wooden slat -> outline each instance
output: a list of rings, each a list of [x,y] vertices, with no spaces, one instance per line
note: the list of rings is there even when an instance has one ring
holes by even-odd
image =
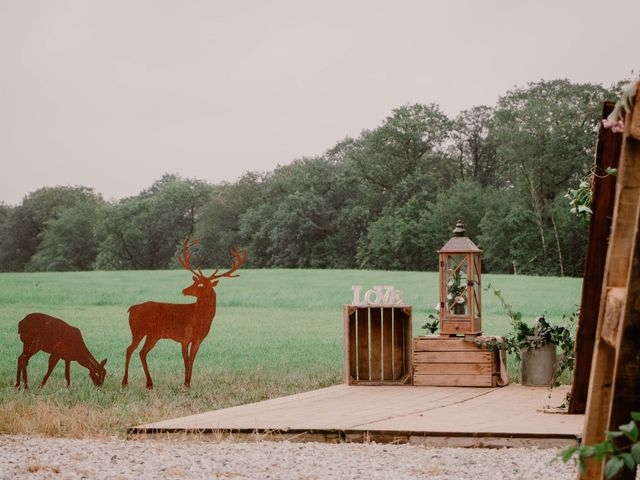
[[[472,363],[414,363],[414,375],[491,375],[491,364],[489,363],[476,364]]]
[[[441,329],[441,334],[451,334],[466,333],[471,331],[471,321],[458,321],[446,320],[442,322]]]
[[[413,345],[412,340],[413,340],[412,327],[412,307],[408,307],[403,309],[401,314],[404,327],[403,331],[404,335],[403,342],[404,348],[403,355],[404,371],[411,374],[412,370]]]
[[[406,325],[406,316],[398,309],[393,309],[394,333],[394,355],[393,359],[394,367],[394,379],[400,378],[404,372],[410,372],[410,370],[405,370],[406,368],[404,361],[404,347],[405,349],[404,341]]]
[[[488,387],[492,387],[492,378],[491,374],[483,375],[431,375],[416,374],[414,377],[414,385],[419,386],[447,386]]]
[[[628,423],[631,411],[640,411],[640,363],[637,358],[640,351],[640,208],[639,206],[636,222],[636,235],[633,254],[629,276],[626,300],[622,312],[617,347],[618,351],[611,402],[608,429],[612,430],[624,423]],[[640,162],[636,165],[640,168]]]
[[[627,289],[620,287],[613,287],[608,290],[606,296],[606,302],[602,327],[600,335],[603,340],[613,347],[616,347],[618,339],[618,335]]]
[[[477,351],[480,349],[472,342],[468,342],[461,338],[424,337],[416,337],[414,340],[414,352],[421,351],[470,351],[468,350]]]
[[[383,311],[383,362],[384,372],[383,379],[386,380],[394,380],[393,351],[394,347],[392,325],[392,310],[386,307]]]
[[[349,369],[347,370],[352,378],[356,378],[357,374],[356,347],[356,315],[354,311],[348,318],[349,324],[349,335],[345,334],[345,338],[347,341],[345,348],[347,349],[349,362]],[[348,381],[345,383],[349,383]]]
[[[358,372],[358,380],[369,380],[369,353],[368,334],[369,308],[358,308],[357,311],[358,318],[357,333],[358,339],[357,344]]]
[[[491,352],[478,350],[479,351],[463,351],[449,352],[445,351],[441,352],[428,352],[420,351],[414,353],[414,364],[423,363],[485,363],[490,365],[492,361],[492,356]]]
[[[344,379],[344,383],[350,384],[352,378],[356,378],[356,349],[351,347],[356,344],[356,334],[355,327],[356,321],[355,314],[349,306],[350,305],[344,305],[344,336],[343,340],[344,352],[344,365],[343,369]]]
[[[371,381],[378,381],[382,380],[382,330],[381,319],[382,317],[380,308],[370,308],[369,311],[370,319],[371,363],[371,375],[370,377]]]
[[[610,232],[615,200],[616,176],[607,176],[603,178],[595,177],[592,192],[592,212],[589,230],[588,245],[585,260],[584,277],[578,326],[579,335],[576,335],[576,360],[568,413],[577,414],[585,412],[596,332],[603,278],[605,267],[607,244]],[[622,139],[622,135],[605,128],[601,125],[596,150],[595,168],[598,175],[602,175],[608,167],[618,168]],[[601,118],[606,118],[614,108],[614,102],[605,102]]]

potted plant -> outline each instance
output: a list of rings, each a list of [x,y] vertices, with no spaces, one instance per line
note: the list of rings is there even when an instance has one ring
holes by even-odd
[[[551,387],[559,385],[559,377],[565,370],[572,371],[574,364],[574,339],[572,333],[572,326],[576,317],[575,313],[563,317],[565,325],[550,325],[544,316],[538,318],[532,326],[522,320],[522,314],[513,310],[511,306],[506,303],[500,291],[491,285],[487,287],[497,296],[508,315],[513,328],[513,332],[505,336],[502,342],[478,340],[482,345],[486,345],[491,349],[502,349],[511,354],[521,361],[521,377],[523,385],[547,385]],[[562,351],[558,357],[557,353],[558,347]]]

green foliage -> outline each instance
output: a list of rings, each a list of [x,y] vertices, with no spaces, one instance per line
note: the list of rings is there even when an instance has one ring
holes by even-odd
[[[597,175],[594,166],[587,175],[581,179],[578,188],[572,189],[571,187],[563,197],[568,198],[571,209],[569,211],[582,220],[583,223],[588,224],[592,213],[592,202],[593,184],[597,178],[604,178],[609,175],[617,176],[617,169],[610,167],[606,168],[605,175]]]
[[[158,269],[176,267],[175,254],[186,236],[200,238],[202,247],[194,252],[194,261],[207,268],[226,264],[233,245],[248,250],[251,267],[362,268],[409,270],[437,270],[437,251],[450,238],[455,221],[462,219],[472,240],[484,250],[483,271],[543,275],[582,276],[587,228],[567,210],[564,193],[578,183],[591,166],[601,103],[608,94],[601,86],[556,80],[537,82],[505,93],[494,107],[480,105],[461,112],[455,119],[449,119],[436,104],[414,104],[397,107],[380,125],[353,138],[342,139],[321,156],[299,159],[266,173],[247,173],[235,182],[215,185],[167,174],[139,195],[104,204],[91,190],[84,187],[43,188],[30,194],[17,207],[0,206],[0,271],[111,269]],[[573,192],[575,210],[587,214],[589,189],[585,183]],[[94,212],[78,207],[81,203],[95,206]]]
[[[501,291],[489,283],[486,289],[493,292],[500,302],[509,319],[513,332],[503,336],[503,342],[479,340],[475,343],[488,346],[492,350],[501,349],[513,355],[519,360],[522,350],[539,348],[551,344],[556,345],[562,352],[557,364],[554,374],[550,383],[550,387],[559,385],[559,378],[564,371],[572,372],[575,364],[574,339],[575,322],[578,315],[578,311],[562,317],[563,325],[552,325],[543,317],[539,317],[533,326],[528,325],[522,318],[522,313],[514,310],[512,306],[506,302]]]
[[[626,467],[630,472],[635,472],[640,464],[640,443],[639,439],[640,431],[636,422],[640,421],[640,412],[631,412],[631,421],[618,427],[617,431],[606,432],[606,439],[602,442],[591,445],[583,445],[568,447],[563,450],[561,457],[565,463],[572,459],[578,463],[582,471],[585,472],[585,459],[592,458],[599,461],[607,459],[604,470],[605,479],[612,479]]]
[[[440,323],[439,316],[432,314],[428,314],[425,322],[421,328],[425,330],[430,334],[436,333],[439,329]]]
[[[57,224],[59,228],[61,223],[56,221],[67,209],[88,203],[100,203],[100,199],[91,189],[84,187],[43,187],[27,195],[21,205],[7,211],[0,238],[0,271],[13,271],[34,270],[39,268],[39,264],[32,263],[32,258],[37,252],[49,226]],[[67,220],[75,214],[67,214]],[[74,234],[69,229],[66,234]],[[60,227],[57,233],[62,233]],[[66,239],[72,241],[71,237]]]
[[[175,257],[176,250],[186,237],[192,236],[202,207],[209,199],[212,193],[213,187],[199,180],[183,179],[174,175],[165,175],[148,189],[142,192],[137,196],[128,198],[105,208],[98,226],[98,236],[100,243],[100,249],[97,259],[97,267],[101,269],[159,269],[179,266]]]
[[[36,253],[31,259],[30,264],[33,270],[42,271],[66,271],[89,270],[94,268],[99,245],[96,234],[97,217],[103,205],[99,202],[86,202],[69,208],[63,211],[58,218],[49,221],[42,235],[42,241]]]

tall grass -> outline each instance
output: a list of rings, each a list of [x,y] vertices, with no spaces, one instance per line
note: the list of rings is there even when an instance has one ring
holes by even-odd
[[[414,307],[414,336],[421,333],[420,327],[437,302],[437,274],[424,272],[341,271],[337,270],[244,270],[238,279],[223,279],[218,286],[218,311],[209,335],[202,345],[195,363],[191,390],[183,388],[183,367],[179,344],[168,340],[160,341],[147,358],[155,386],[155,391],[144,390],[144,378],[138,356],[133,355],[128,389],[120,388],[125,350],[131,341],[126,311],[130,305],[148,300],[189,303],[194,300],[179,294],[191,279],[183,270],[142,272],[20,273],[0,274],[0,433],[15,433],[72,436],[123,434],[131,425],[246,403],[340,383],[342,368],[342,305],[352,301],[351,285],[393,285],[403,290],[403,300]],[[17,332],[17,323],[27,314],[36,311],[51,314],[79,327],[89,348],[98,359],[107,358],[107,378],[103,387],[97,390],[90,381],[86,370],[73,362],[70,389],[64,387],[63,363],[59,364],[45,388],[36,388],[46,369],[47,355],[39,352],[29,363],[31,391],[14,390],[17,360],[22,348]],[[503,291],[504,296],[527,320],[545,313],[553,321],[574,310],[579,300],[581,279],[484,275],[484,284],[490,282]],[[508,321],[497,299],[491,293],[483,292],[483,329],[488,335],[508,332]]]

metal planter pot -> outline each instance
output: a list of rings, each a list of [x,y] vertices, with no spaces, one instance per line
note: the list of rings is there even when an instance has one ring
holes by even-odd
[[[553,378],[556,367],[557,358],[556,353],[556,344],[548,344],[541,347],[535,348],[526,348],[521,350],[521,365],[522,385],[533,386],[548,386]]]

